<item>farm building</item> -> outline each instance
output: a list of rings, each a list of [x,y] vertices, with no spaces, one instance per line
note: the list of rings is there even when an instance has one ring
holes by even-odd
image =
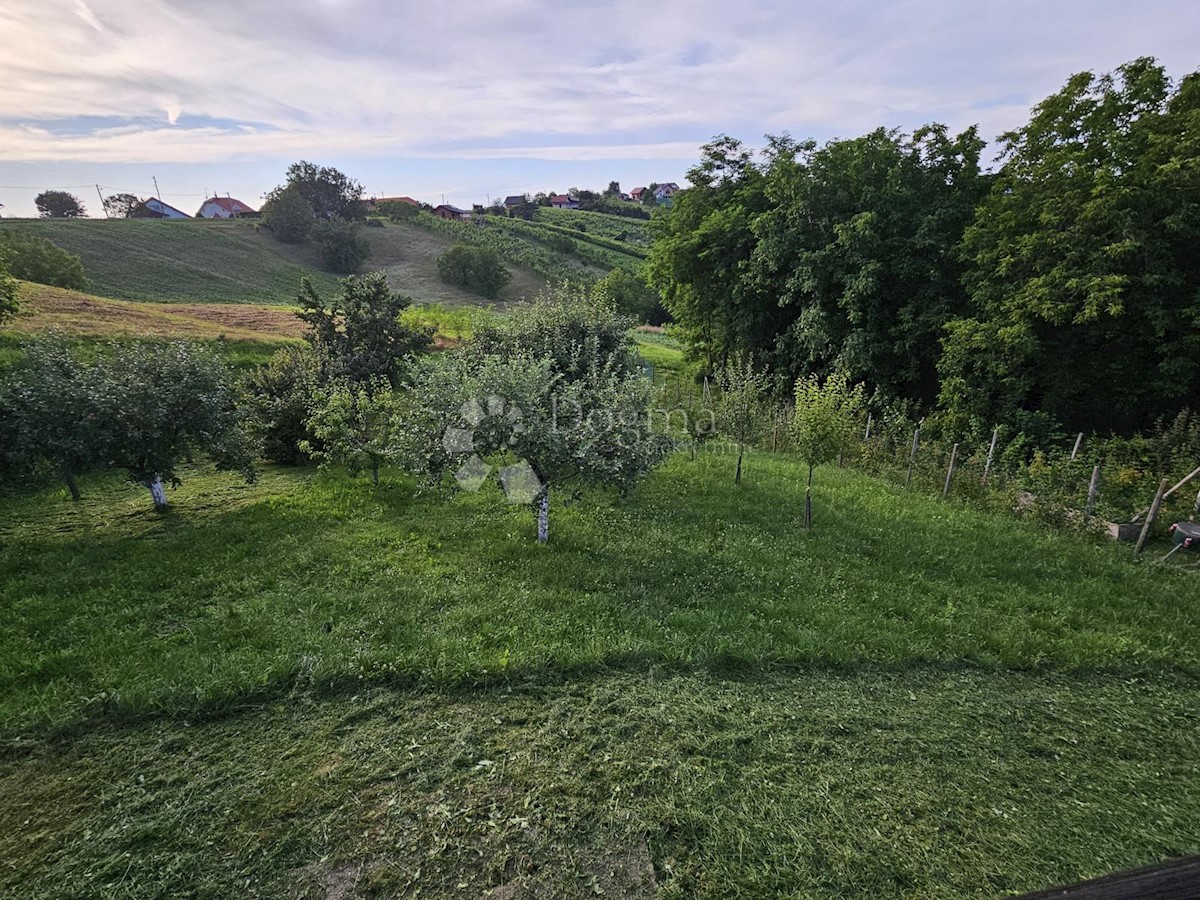
[[[505,198],[503,204],[506,209],[510,209],[514,207],[522,205],[526,202],[526,197],[523,195],[510,195]]]
[[[647,189],[644,187],[639,187],[630,191],[629,198],[634,202],[642,202],[645,193]]]
[[[205,200],[195,217],[202,218],[218,218],[223,219],[247,217],[256,217],[259,213],[235,198],[214,196]]]
[[[187,214],[155,197],[151,197],[141,202],[130,211],[130,218],[173,219],[191,218]]]
[[[470,211],[464,210],[448,204],[443,204],[434,208],[433,215],[449,220],[468,220],[472,217]]]
[[[657,186],[654,192],[655,198],[661,202],[669,200],[674,194],[680,190],[677,184],[672,182]]]
[[[550,198],[551,207],[561,209],[579,209],[580,205],[578,201],[572,198],[568,195],[555,195]]]

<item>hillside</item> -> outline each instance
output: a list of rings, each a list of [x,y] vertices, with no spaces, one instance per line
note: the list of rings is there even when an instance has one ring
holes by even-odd
[[[4,323],[4,331],[23,336],[55,331],[75,336],[104,339],[134,337],[178,338],[209,340],[255,341],[272,343],[300,339],[304,326],[290,307],[249,304],[205,303],[154,303],[118,300],[22,281],[19,288],[20,311],[16,317]]]
[[[278,242],[252,221],[85,220],[4,220],[0,228],[18,228],[45,238],[81,257],[91,293],[129,301],[284,304],[293,302],[302,275],[309,274],[320,291],[333,290],[337,277],[319,270],[319,259],[313,245],[289,245]],[[452,306],[487,303],[480,297],[439,281],[435,259],[454,242],[455,237],[404,224],[388,223],[385,227],[363,229],[373,251],[366,270],[386,270],[391,286],[421,302]],[[514,279],[502,293],[498,302],[513,302],[539,293],[546,280],[518,261],[509,261]]]

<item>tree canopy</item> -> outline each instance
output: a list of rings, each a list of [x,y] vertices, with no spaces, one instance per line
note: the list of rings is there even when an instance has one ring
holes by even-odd
[[[86,209],[78,197],[66,191],[58,190],[47,190],[35,196],[35,205],[40,216],[46,218],[78,218],[86,215]]]
[[[842,371],[878,402],[903,401],[957,435],[980,434],[1001,423],[1045,437],[1061,429],[1130,432],[1176,413],[1200,396],[1200,169],[1200,72],[1173,83],[1152,59],[1140,59],[1102,77],[1082,72],[1035,108],[1028,124],[1002,137],[998,169],[992,174],[981,168],[984,144],[974,127],[955,135],[933,123],[908,134],[886,129],[821,145],[777,135],[757,154],[724,135],[703,147],[701,160],[687,173],[692,187],[673,195],[673,208],[656,214],[647,271],[694,357],[713,373],[734,353],[749,353],[787,380]]]

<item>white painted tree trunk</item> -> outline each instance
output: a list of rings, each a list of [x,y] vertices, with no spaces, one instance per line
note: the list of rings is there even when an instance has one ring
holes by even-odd
[[[539,502],[538,515],[538,542],[548,542],[549,500],[549,487],[547,486],[543,491]]]
[[[154,479],[146,484],[152,495],[155,508],[161,510],[167,508],[168,502],[166,492],[160,476],[156,475]]]

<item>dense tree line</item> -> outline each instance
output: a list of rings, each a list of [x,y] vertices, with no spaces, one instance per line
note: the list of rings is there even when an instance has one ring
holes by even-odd
[[[866,386],[876,402],[897,401],[937,416],[954,433],[978,433],[1000,422],[1044,436],[1062,428],[1129,432],[1176,412],[1200,395],[1200,260],[1193,250],[1200,239],[1200,72],[1173,86],[1162,68],[1145,58],[1100,78],[1084,72],[1035,108],[1028,124],[1001,137],[999,166],[992,174],[980,165],[985,145],[973,127],[956,136],[933,124],[908,135],[882,128],[862,137],[823,144],[773,137],[758,156],[729,136],[708,143],[669,215],[656,217],[648,275],[696,356],[714,373],[736,353],[752,354],[785,382],[839,372]]]

